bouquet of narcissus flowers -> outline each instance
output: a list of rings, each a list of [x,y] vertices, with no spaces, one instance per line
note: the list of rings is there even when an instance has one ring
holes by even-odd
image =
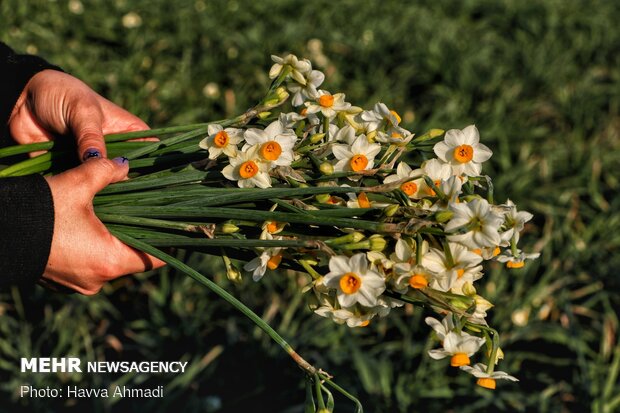
[[[472,125],[446,131],[434,129],[418,136],[402,127],[399,114],[381,102],[366,110],[351,104],[343,93],[333,93],[321,88],[325,75],[312,68],[310,61],[290,55],[283,58],[275,56],[269,75],[273,84],[259,104],[237,117],[223,121],[107,136],[110,156],[123,155],[130,159],[131,179],[108,186],[94,200],[97,215],[119,239],[169,263],[215,291],[259,325],[294,358],[309,376],[308,404],[330,412],[334,408],[330,388],[356,399],[333,382],[328,374],[305,361],[267,324],[217,284],[158,248],[171,247],[190,249],[223,258],[229,278],[238,283],[247,272],[255,282],[266,276],[278,276],[277,269],[307,273],[306,291],[310,307],[318,315],[351,327],[363,327],[409,303],[426,307],[437,316],[425,318],[440,342],[428,355],[434,359],[449,358],[450,364],[476,377],[480,387],[495,388],[497,380],[518,380],[495,368],[502,356],[498,333],[485,320],[492,303],[477,293],[476,285],[483,276],[483,261],[498,261],[510,268],[521,268],[527,259],[538,257],[518,249],[520,233],[532,215],[519,209],[509,200],[502,204],[494,203],[491,178],[482,174],[482,164],[492,156],[491,150],[480,142],[478,129]],[[53,173],[63,168],[53,159],[62,158],[62,151],[54,150],[0,171],[4,176],[38,172]],[[159,142],[126,141],[143,136],[160,136]],[[38,144],[36,148],[21,147],[21,151],[51,149],[51,144]]]

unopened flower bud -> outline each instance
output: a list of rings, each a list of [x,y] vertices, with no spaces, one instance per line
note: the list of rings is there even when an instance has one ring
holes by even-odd
[[[272,113],[268,111],[264,111],[262,112],[261,112],[257,115],[259,119],[264,120],[268,118],[271,114]]]
[[[386,246],[387,242],[384,238],[379,235],[373,235],[369,238],[370,244],[370,250],[375,251],[382,251]]]
[[[310,143],[315,144],[321,142],[325,136],[325,133],[317,133],[315,134],[314,134],[309,137],[309,141]]]
[[[482,310],[480,311],[485,311],[493,307],[493,304],[480,295],[475,295],[474,297],[476,304],[476,308]]]
[[[451,211],[447,210],[442,210],[444,211],[439,211],[435,214],[435,218],[437,222],[442,223],[449,221],[453,216],[455,214]]]
[[[289,98],[289,94],[285,87],[280,86],[280,87],[277,88],[275,92],[280,101],[281,102]]]
[[[322,174],[323,173],[325,175],[329,175],[333,174],[334,170],[334,166],[330,163],[328,162],[325,162],[321,163],[319,168]]]
[[[463,199],[464,201],[469,202],[473,201],[475,199],[480,199],[482,198],[478,195],[467,195],[463,197]]]
[[[451,306],[455,308],[455,309],[462,310],[464,311],[469,309],[471,305],[471,304],[463,300],[455,299],[451,299],[450,302]]]
[[[242,280],[242,274],[225,254],[222,257],[225,264],[227,277],[230,281],[237,284],[241,282]]]
[[[337,245],[341,245],[353,243],[357,243],[365,238],[364,234],[356,231],[342,236],[325,241],[328,245],[332,246]]]
[[[238,232],[240,229],[239,227],[234,224],[230,223],[223,223],[221,227],[221,233],[226,234],[230,234]]]
[[[462,288],[463,293],[468,296],[473,296],[476,294],[476,290],[472,282],[466,281],[468,282],[465,282]]]
[[[324,204],[324,203],[328,203],[331,199],[331,195],[329,194],[319,194],[315,196],[315,197],[318,202]]]
[[[391,204],[384,208],[383,213],[386,217],[391,217],[397,214],[400,208],[398,204]]]
[[[445,131],[441,129],[431,129],[428,133],[431,138],[434,138],[443,135]]]

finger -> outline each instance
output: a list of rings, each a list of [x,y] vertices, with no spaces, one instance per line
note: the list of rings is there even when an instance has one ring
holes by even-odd
[[[128,246],[117,239],[118,244],[117,253],[117,260],[121,263],[122,267],[121,272],[125,274],[132,274],[156,269],[166,265],[166,263],[148,254]]]
[[[77,143],[78,155],[82,161],[84,161],[95,158],[105,158],[107,154],[103,133],[103,116],[100,109],[97,105],[82,102],[76,104],[77,107],[72,110],[68,119],[68,125],[75,137]]]
[[[112,160],[105,158],[96,158],[82,164],[75,169],[78,177],[81,181],[81,184],[90,189],[89,194],[91,197],[110,184],[124,180],[129,170],[129,163],[127,158],[119,157]]]
[[[140,131],[149,130],[150,128],[143,120],[124,109],[101,97],[101,106],[103,113],[103,133],[107,135],[108,134]],[[153,138],[139,138],[139,140],[151,139]]]

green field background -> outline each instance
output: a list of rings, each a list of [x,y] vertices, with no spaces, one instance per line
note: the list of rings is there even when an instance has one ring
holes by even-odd
[[[368,412],[620,412],[618,309],[620,302],[620,3],[615,1],[325,1],[260,1],[0,0],[0,39],[19,51],[38,54],[88,83],[98,92],[143,118],[153,127],[208,121],[241,113],[261,97],[269,82],[270,55],[291,52],[309,59],[326,74],[325,89],[344,92],[350,102],[370,109],[379,100],[400,112],[406,127],[419,134],[431,128],[452,129],[476,123],[483,142],[495,152],[484,171],[493,177],[497,201],[509,199],[535,215],[521,240],[526,249],[541,252],[541,258],[516,271],[490,265],[480,293],[496,304],[488,319],[502,334],[503,368],[521,379],[520,383],[500,383],[494,392],[477,387],[471,377],[451,369],[446,361],[431,361],[426,352],[435,345],[423,320],[427,313],[418,308],[395,312],[363,329],[349,329],[313,315],[300,291],[300,278],[284,273],[234,285],[227,281],[221,262],[179,252],[180,256],[235,294],[283,334],[308,360],[333,374],[338,382],[359,396]],[[167,269],[116,280],[94,297],[54,294],[39,287],[0,292],[0,411],[55,411],[303,412],[304,391],[303,373],[266,336],[217,297],[175,271]],[[19,357],[69,355],[88,360],[187,360],[192,368],[182,376],[123,375],[20,374]],[[75,385],[97,387],[125,384],[134,387],[166,386],[165,399],[88,400],[20,399],[17,388],[26,383],[39,387]],[[337,397],[336,412],[354,412],[350,401]]]

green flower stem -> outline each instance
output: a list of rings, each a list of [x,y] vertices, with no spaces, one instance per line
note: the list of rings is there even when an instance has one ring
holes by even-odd
[[[398,293],[390,290],[385,290],[383,294],[389,297],[409,303],[419,305],[426,306],[429,304],[428,300],[424,299],[425,296],[415,292],[413,293],[417,295],[421,295],[422,298],[417,298],[410,296],[412,295]]]
[[[113,184],[103,189],[99,194],[109,194],[159,188],[191,182],[201,182],[208,178],[218,178],[222,176],[219,172],[209,171],[201,171],[189,166],[181,170],[173,172],[172,169],[169,169],[142,176],[134,179]]]
[[[4,148],[0,149],[0,158],[3,158],[16,155],[32,152],[39,151],[45,151],[49,150],[54,146],[54,142],[53,141],[49,142],[43,142],[30,144],[18,145],[11,146]]]
[[[346,397],[353,401],[356,406],[356,413],[363,413],[363,407],[360,401],[341,387],[332,381],[328,376],[323,373],[319,373],[319,375],[324,382],[328,385],[336,390]]]
[[[487,374],[492,374],[494,370],[495,365],[495,361],[497,357],[497,353],[499,349],[499,333],[494,329],[490,327],[466,321],[465,326],[475,331],[476,329],[485,331],[492,335],[492,349],[487,366]]]
[[[128,152],[124,156],[130,160],[135,159],[140,157],[151,153],[159,149],[180,143],[206,133],[207,131],[207,127],[202,127],[204,128],[195,129],[185,133],[171,137],[167,138],[157,142],[153,142],[141,148]]]
[[[178,230],[187,232],[208,234],[213,232],[215,224],[205,223],[192,223],[172,221],[138,217],[123,216],[110,214],[101,213],[97,215],[100,220],[105,223],[113,223],[124,224],[157,228]]]
[[[299,259],[301,260],[297,260],[297,261],[312,278],[316,280],[322,277],[322,275],[317,272],[310,264],[307,260]]]
[[[113,214],[148,217],[164,219],[185,218],[195,218],[202,219],[206,218],[237,219],[256,221],[273,221],[324,226],[335,226],[345,228],[354,228],[366,230],[378,233],[416,233],[411,231],[406,223],[385,223],[349,218],[337,218],[321,215],[305,214],[271,211],[245,210],[237,208],[203,207],[145,206],[138,207],[125,206],[98,206],[95,211]]]
[[[200,247],[219,247],[242,248],[271,248],[275,247],[294,248],[310,248],[317,249],[320,245],[318,242],[310,240],[271,240],[249,239],[221,238],[209,239],[211,238],[175,238],[143,238],[142,241],[156,247],[177,247],[181,248]]]
[[[188,201],[177,204],[178,205],[188,206],[193,204],[203,206],[214,206],[271,199],[274,198],[296,198],[303,196],[336,193],[334,194],[355,193],[361,192],[364,188],[330,187],[301,187],[299,188],[267,188],[263,189],[257,188],[229,188],[220,194],[210,196],[206,199],[198,198],[194,201]],[[317,211],[306,211],[310,213]],[[361,211],[357,211],[357,215]]]
[[[0,171],[0,177],[17,176],[29,175],[29,174],[45,172],[53,165],[53,163],[68,156],[68,153],[64,151],[59,151],[55,152],[48,152],[12,165]]]
[[[181,261],[144,242],[138,240],[127,235],[122,232],[112,229],[111,233],[120,240],[130,246],[153,256],[165,262],[174,268],[186,274],[195,280],[208,288],[230,304],[251,320],[261,329],[270,336],[273,341],[280,345],[307,374],[313,375],[317,373],[317,369],[302,358],[278,333],[255,313],[235,297],[218,285]]]
[[[158,128],[148,130],[131,132],[117,133],[105,135],[105,140],[107,143],[123,141],[134,139],[150,137],[159,137],[171,134],[193,131],[199,129],[204,129],[209,125],[222,123],[226,120],[219,120],[207,123],[201,123],[186,125]]]

